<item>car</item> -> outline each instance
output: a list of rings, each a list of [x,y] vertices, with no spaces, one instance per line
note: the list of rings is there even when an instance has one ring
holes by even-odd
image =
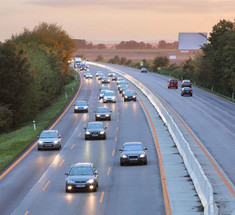
[[[121,93],[125,90],[126,90],[130,89],[131,91],[131,89],[128,85],[124,85],[119,88],[119,93],[123,94]]]
[[[178,81],[175,79],[169,79],[168,84],[168,89],[173,88],[179,89],[178,88]]]
[[[121,85],[122,84],[127,84],[127,81],[125,80],[119,80],[121,81],[117,81],[117,86]]]
[[[98,77],[98,80],[101,80],[105,77],[104,74],[100,74]]]
[[[96,72],[96,76],[97,78],[100,74],[104,74],[100,71],[98,71]]]
[[[141,142],[127,142],[123,144],[123,148],[119,149],[120,153],[120,165],[122,166],[129,163],[140,163],[146,165],[147,165],[147,148],[145,148]]]
[[[116,86],[118,86],[118,90],[120,90],[120,87],[127,86],[127,83],[123,83],[121,81],[119,85]]]
[[[91,191],[96,192],[98,187],[98,176],[99,174],[93,163],[83,162],[85,163],[74,163],[71,167],[68,173],[65,173],[65,175],[67,175],[65,187],[65,191],[68,193],[83,190],[87,190]]]
[[[187,95],[192,96],[193,94],[192,89],[189,87],[185,87],[181,89],[181,96]]]
[[[146,68],[142,68],[141,71],[141,73],[147,73],[147,69]]]
[[[124,97],[126,91],[133,90],[131,88],[127,87],[128,88],[124,88],[121,93],[122,97]]]
[[[106,139],[106,126],[105,128],[102,122],[89,122],[86,129],[84,126],[85,132],[85,140],[92,139]]]
[[[110,91],[105,91],[103,98],[103,103],[108,103],[109,102],[116,103],[116,97],[114,91],[108,90]]]
[[[89,71],[89,65],[86,64],[86,71]]]
[[[125,79],[121,77],[118,77],[116,82],[118,86],[119,82],[125,81]]]
[[[105,85],[107,86],[101,86],[100,91],[105,90],[110,90],[109,86]]]
[[[126,90],[124,96],[124,102],[129,101],[136,101],[136,94],[134,90]]]
[[[83,112],[89,113],[88,112],[88,106],[89,106],[86,101],[84,101],[78,100],[80,101],[76,101],[74,105],[74,113]]]
[[[84,75],[85,79],[92,79],[92,74],[90,72],[86,72]]]
[[[59,130],[46,130],[42,131],[39,137],[38,142],[38,150],[49,149],[55,149],[60,150],[61,148],[61,136],[58,131]]]
[[[111,114],[112,110],[111,112],[108,107],[100,107],[96,110],[98,111],[95,111],[95,119],[96,121],[101,120],[109,120],[110,122],[111,118]]]
[[[110,82],[110,81],[108,77],[103,77],[101,81],[102,84],[109,84]]]
[[[191,89],[192,85],[192,84],[190,80],[183,80],[181,83],[181,88],[186,87],[190,87]]]
[[[80,71],[86,71],[87,69],[87,68],[86,64],[82,63],[81,65],[80,63]]]
[[[108,90],[101,90],[99,95],[99,99],[103,99],[105,92],[106,91]]]
[[[114,76],[113,74],[112,81],[117,81],[117,80],[119,77],[119,75],[115,74]]]
[[[108,73],[108,77],[112,77],[116,74],[115,73],[111,71]]]

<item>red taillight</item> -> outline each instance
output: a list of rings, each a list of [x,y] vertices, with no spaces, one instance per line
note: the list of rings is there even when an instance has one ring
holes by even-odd
[[[186,91],[181,91],[184,93]]]

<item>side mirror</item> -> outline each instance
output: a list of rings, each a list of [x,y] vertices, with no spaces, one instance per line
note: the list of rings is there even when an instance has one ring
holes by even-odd
[[[147,150],[147,148],[144,148],[144,150]]]
[[[69,174],[70,173],[66,173],[64,174],[68,176]]]

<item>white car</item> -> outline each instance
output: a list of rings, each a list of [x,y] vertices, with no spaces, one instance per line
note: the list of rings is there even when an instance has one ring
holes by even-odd
[[[92,74],[87,72],[84,74],[85,79],[92,79]]]
[[[114,91],[108,90],[110,91],[105,91],[103,99],[103,103],[109,103],[107,102],[116,103],[116,97]]]

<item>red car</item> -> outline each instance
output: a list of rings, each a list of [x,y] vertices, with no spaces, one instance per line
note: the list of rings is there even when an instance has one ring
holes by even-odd
[[[174,88],[178,89],[178,81],[175,79],[169,79],[168,84],[168,90],[170,88]]]

